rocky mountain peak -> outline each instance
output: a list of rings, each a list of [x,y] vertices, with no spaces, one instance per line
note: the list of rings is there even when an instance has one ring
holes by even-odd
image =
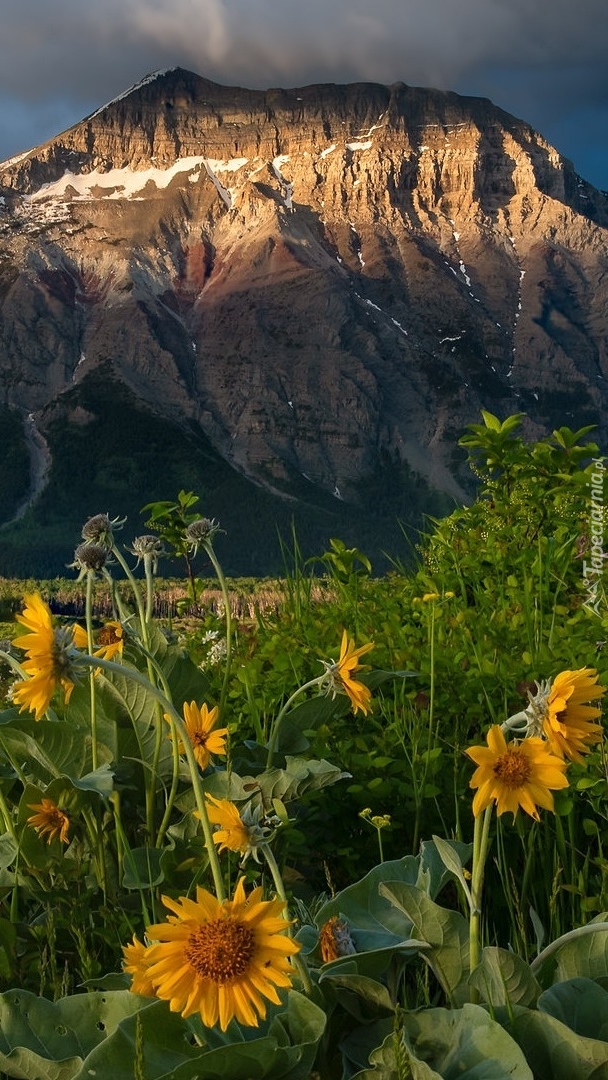
[[[56,138],[0,166],[0,376],[5,402],[44,419],[64,409],[70,422],[69,391],[104,365],[150,409],[201,430],[224,460],[256,483],[290,498],[301,484],[358,506],[362,488],[390,467],[454,498],[466,497],[454,447],[458,433],[485,407],[499,414],[527,411],[531,431],[599,422],[599,438],[606,436],[608,199],[578,177],[571,164],[528,125],[482,99],[397,84],[320,85],[263,91],[221,86],[181,68],[151,74]]]

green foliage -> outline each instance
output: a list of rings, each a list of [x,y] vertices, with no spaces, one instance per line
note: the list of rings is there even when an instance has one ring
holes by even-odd
[[[568,769],[569,787],[540,822],[504,815],[489,827],[484,903],[479,928],[475,920],[479,876],[467,869],[472,847],[470,767],[462,751],[524,706],[535,683],[567,670],[595,666],[606,685],[608,621],[586,606],[590,510],[589,481],[597,446],[583,442],[590,430],[557,429],[550,438],[528,444],[521,435],[523,416],[500,419],[487,412],[460,441],[481,484],[478,501],[432,524],[415,570],[371,577],[371,559],[351,540],[332,538],[324,554],[308,562],[294,536],[284,581],[227,583],[218,568],[219,603],[206,605],[201,581],[189,620],[161,628],[144,616],[144,589],[130,575],[106,590],[126,631],[122,663],[86,677],[38,723],[9,704],[0,717],[0,980],[11,989],[0,1000],[0,1067],[7,1076],[66,1078],[90,1075],[165,1077],[255,1077],[332,1080],[457,1077],[594,1078],[608,1075],[608,813],[608,768],[603,744]],[[290,990],[256,1030],[232,1024],[224,1035],[124,990],[120,947],[162,915],[159,895],[185,896],[216,881],[200,821],[200,790],[164,716],[190,702],[218,704],[229,735],[226,760],[213,760],[200,773],[202,790],[254,816],[266,839],[243,865],[235,852],[223,856],[221,879],[231,890],[240,874],[270,893],[287,886],[303,958],[312,978],[311,999]],[[343,629],[359,645],[374,642],[359,679],[373,692],[370,712],[354,714],[347,694],[332,692],[327,673],[335,670]],[[184,530],[198,517],[197,496],[183,487],[177,497],[148,504],[148,522],[179,560],[191,554]],[[69,844],[40,836],[27,819],[45,797],[70,816]],[[322,960],[332,919],[344,930],[333,959]],[[14,600],[0,590],[8,619]],[[377,866],[378,826],[385,855]],[[47,585],[56,600],[61,586]]]
[[[209,1080],[222,1080],[229,1075],[232,1080],[305,1080],[309,1076],[317,1045],[326,1021],[321,1008],[295,992],[291,994],[287,1008],[279,1013],[275,1009],[252,1038],[224,1042],[211,1032],[201,1032],[200,1026],[174,1015],[163,1001],[153,1003],[126,990],[98,991],[66,997],[52,1003],[25,991],[13,990],[0,996],[0,1065],[7,1076],[23,1080],[79,1080],[95,1075],[123,1080],[133,1080],[138,1043],[143,1047],[143,1074],[147,1080],[195,1080],[202,1075]]]
[[[494,947],[484,948],[479,964],[470,972],[462,916],[433,899],[445,885],[445,866],[435,845],[423,845],[422,856],[381,865],[359,882],[347,888],[316,914],[315,923],[321,929],[333,914],[346,920],[357,952],[321,965],[318,983],[325,996],[333,1028],[341,1032],[339,1049],[326,1039],[324,1045],[326,1076],[352,1075],[361,1080],[413,1077],[429,1080],[464,1076],[533,1079],[601,1077],[608,1066],[608,965],[605,948],[608,924],[599,920],[552,943],[531,967],[512,952]],[[413,1009],[407,999],[417,952],[425,961],[452,1008],[438,1007],[433,1003]],[[314,934],[312,925],[299,932],[314,957]],[[460,863],[466,852],[455,846],[447,861]]]
[[[190,556],[192,547],[186,535],[187,526],[197,520],[200,514],[190,509],[199,501],[199,497],[192,492],[180,490],[176,501],[159,501],[150,503],[142,508],[142,513],[149,512],[149,518],[146,523],[160,538],[167,545],[171,555],[185,561],[189,585],[189,596],[192,601],[196,602],[196,584]]]

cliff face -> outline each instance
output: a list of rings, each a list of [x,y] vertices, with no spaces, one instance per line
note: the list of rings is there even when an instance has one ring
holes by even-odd
[[[572,167],[531,128],[483,100],[402,85],[330,85],[261,92],[219,86],[176,68],[155,74],[52,141],[0,166],[0,382],[4,401],[38,415],[41,425],[62,413],[62,394],[104,364],[154,411],[197,423],[228,463],[271,490],[287,492],[300,477],[335,497],[355,501],[361,484],[387,460],[408,466],[439,491],[459,497],[463,489],[452,455],[455,438],[483,407],[500,414],[527,411],[532,435],[559,424],[599,423],[600,440],[607,432],[608,199],[577,177]]]

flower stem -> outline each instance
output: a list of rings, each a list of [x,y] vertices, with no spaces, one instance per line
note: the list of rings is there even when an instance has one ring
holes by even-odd
[[[95,670],[91,669],[89,673],[90,707],[90,714],[92,749],[92,768],[94,772],[98,767],[97,723]],[[92,619],[92,606],[94,571],[87,571],[86,584],[85,615],[88,647],[88,651],[91,655],[94,650]]]
[[[144,566],[146,581],[146,598],[145,619],[146,625],[151,622],[153,614],[154,604],[154,585],[153,562],[153,558],[149,553],[144,556]]]
[[[282,721],[293,703],[301,694],[312,687],[320,685],[326,677],[325,672],[322,675],[310,680],[298,688],[294,692],[283,706],[277,716],[272,727],[268,743],[268,753],[266,765],[266,770],[271,767],[278,739],[279,732]]]
[[[149,650],[149,645],[148,626],[142,598],[141,591],[127,562],[115,544],[113,545],[112,551],[128,579],[132,589],[138,613],[140,623],[142,640],[146,649]]]
[[[286,923],[286,932],[289,937],[293,938],[292,926],[288,916],[288,901],[280,871],[273,852],[268,844],[262,844],[261,849],[269,868],[278,898],[285,903],[284,915]],[[295,954],[291,958],[291,962],[299,974],[305,993],[310,996],[313,990],[312,983],[306,966],[299,955]]]
[[[471,907],[469,923],[469,937],[470,969],[471,973],[479,963],[481,954],[481,920],[482,908],[481,904],[485,866],[488,850],[489,830],[494,806],[490,804],[486,809],[483,816],[479,815],[475,818],[473,846],[471,890]]]
[[[141,631],[141,638],[146,655],[149,684],[155,685],[155,670],[158,670],[150,655],[149,621],[153,597],[151,560],[144,558],[146,581],[147,608],[144,609],[142,594],[137,582],[130,568],[115,544],[112,550],[128,579],[131,586],[137,607]],[[156,785],[162,742],[162,712],[159,708],[156,713],[156,726],[154,751],[152,765],[149,778],[145,778],[146,800],[146,824],[148,836],[152,840],[154,829],[154,823],[156,804]]]
[[[173,764],[172,782],[169,794],[166,802],[165,811],[159,829],[156,840],[156,847],[160,849],[170,820],[179,782],[179,759],[178,738],[175,725],[171,725],[172,752]]]
[[[210,541],[203,545],[213,566],[222,592],[225,612],[226,640],[226,656],[224,674],[218,709],[219,717],[223,719],[225,705],[228,689],[232,655],[232,618],[230,596],[224,574]]]
[[[169,714],[171,723],[175,725],[180,739],[183,745],[189,768],[196,803],[202,824],[205,843],[217,898],[221,903],[225,898],[224,888],[220,864],[213,840],[212,830],[208,817],[202,781],[189,736],[184,722],[171,701],[159,688],[136,669],[100,658],[81,656],[81,662],[98,666],[104,670],[130,679],[145,687],[148,691],[159,702],[162,712]]]

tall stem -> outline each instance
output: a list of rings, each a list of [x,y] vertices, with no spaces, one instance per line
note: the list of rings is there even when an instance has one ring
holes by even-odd
[[[141,638],[146,654],[150,653],[149,623],[153,599],[152,576],[152,559],[148,556],[144,556],[144,564],[146,576],[146,587],[147,605],[145,610],[140,588],[128,564],[115,544],[112,551],[126,574],[131,586],[137,607],[141,631]],[[156,727],[154,752],[150,776],[145,778],[146,816],[146,824],[148,836],[151,841],[154,833],[154,824],[156,805],[156,784],[162,744],[163,732],[163,719],[162,712],[159,708],[156,713]],[[150,685],[156,685],[155,670],[151,657],[147,655],[147,668]]]
[[[289,698],[280,710],[272,727],[268,743],[268,753],[266,765],[267,770],[271,767],[275,751],[281,724],[284,718],[294,701],[304,692],[312,687],[320,685],[326,676],[325,673],[301,685]]]
[[[144,565],[146,581],[146,602],[145,617],[146,625],[151,622],[153,614],[154,604],[154,586],[153,563],[153,556],[149,554],[144,554]]]
[[[213,566],[222,592],[225,612],[226,640],[226,657],[224,674],[219,703],[219,715],[223,720],[225,703],[228,690],[232,656],[232,618],[230,597],[226,581],[220,564],[215,554],[211,542],[207,542],[204,546]]]
[[[288,915],[287,906],[288,902],[281,874],[273,852],[268,844],[262,844],[261,849],[268,865],[278,898],[285,903],[284,913],[286,924],[286,931],[289,937],[293,937],[292,927]],[[298,972],[306,994],[311,996],[313,988],[311,980],[305,964],[299,955],[295,954],[291,958],[291,962]]]
[[[471,889],[471,908],[469,924],[470,967],[471,973],[479,963],[481,954],[481,930],[482,896],[485,866],[488,849],[489,831],[493,809],[493,803],[486,808],[483,817],[479,814],[475,819],[473,845]]]
[[[160,848],[170,821],[172,811],[179,783],[179,760],[178,737],[175,725],[171,725],[172,753],[173,764],[172,781],[169,795],[166,801],[165,811],[159,829],[156,840],[156,847]]]
[[[92,749],[92,768],[94,772],[98,767],[97,719],[96,706],[96,693],[95,670],[91,669],[89,676],[90,706],[90,714]],[[88,569],[86,581],[85,615],[88,647],[88,651],[91,655],[94,650],[94,645],[92,621],[92,608],[94,572]]]
[[[180,739],[183,745],[189,768],[191,780],[198,812],[201,820],[206,848],[217,897],[220,902],[225,899],[225,894],[221,870],[207,811],[202,781],[189,736],[183,720],[168,697],[155,685],[136,669],[121,665],[99,658],[81,656],[82,663],[98,666],[104,670],[126,677],[145,687],[160,704],[162,712],[168,714],[171,722],[176,728]]]
[[[128,564],[115,544],[112,546],[112,552],[116,558],[127,577],[131,586],[137,608],[140,623],[142,640],[146,649],[149,649],[149,643],[148,626],[140,588]]]

